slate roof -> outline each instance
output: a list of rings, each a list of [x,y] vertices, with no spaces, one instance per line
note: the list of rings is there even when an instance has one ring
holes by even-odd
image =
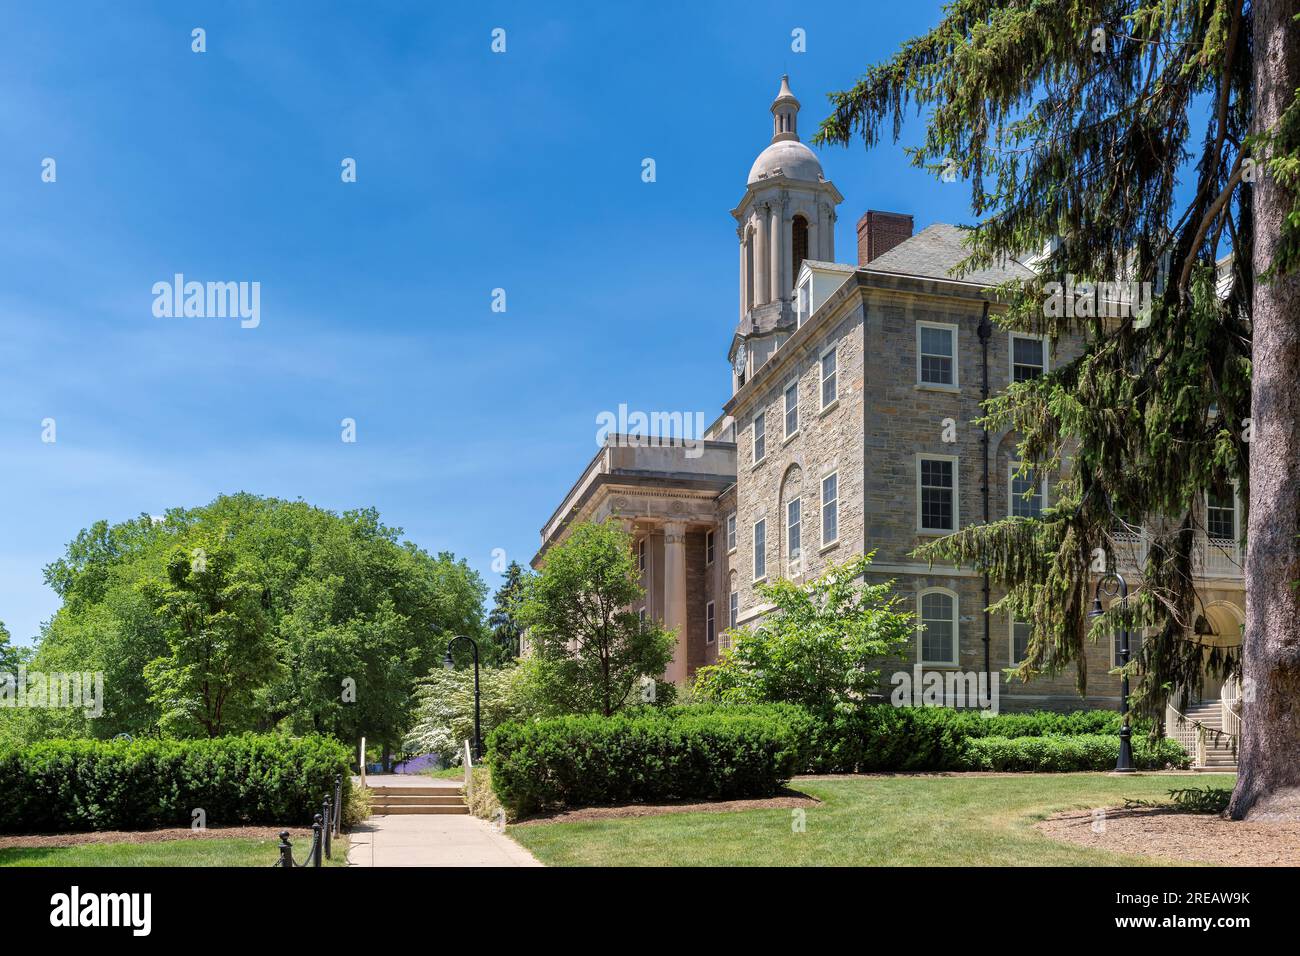
[[[951,270],[970,254],[961,242],[968,229],[948,224],[935,223],[871,261],[863,268],[870,270],[947,279],[958,279],[986,286],[998,284],[1014,278],[1027,278],[1033,276],[1033,271],[1021,263],[1009,260],[1001,267],[982,269],[960,276],[955,275]]]

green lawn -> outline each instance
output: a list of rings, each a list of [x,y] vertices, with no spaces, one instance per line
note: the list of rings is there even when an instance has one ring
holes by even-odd
[[[681,813],[642,818],[510,826],[509,833],[547,865],[678,866],[795,865],[930,865],[953,866],[1012,865],[1151,865],[1150,859],[1076,847],[1050,840],[1031,828],[1033,823],[1059,810],[1123,805],[1125,797],[1164,800],[1170,788],[1207,785],[1231,787],[1232,775],[1167,776],[1142,774],[1120,777],[1097,773],[981,777],[968,775],[895,777],[876,776],[794,781],[790,786],[824,802],[806,810],[806,832],[793,832],[791,809],[712,813]]]
[[[45,867],[49,866],[82,867],[240,867],[271,866],[278,857],[278,839],[225,838],[185,839],[147,843],[105,843],[56,848],[0,848],[0,867]],[[323,866],[346,866],[347,837],[345,836],[332,847],[333,860],[323,860]],[[295,842],[295,860],[304,859],[311,840]]]
[[[431,777],[439,779],[455,779],[463,777],[464,771],[462,767],[451,767],[425,771],[424,774]]]

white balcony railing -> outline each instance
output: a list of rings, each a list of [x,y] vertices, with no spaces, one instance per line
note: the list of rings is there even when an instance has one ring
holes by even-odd
[[[1193,575],[1203,578],[1239,578],[1243,576],[1243,555],[1241,545],[1236,541],[1206,537],[1198,534],[1193,549]],[[1117,562],[1121,570],[1141,570],[1145,563],[1151,544],[1150,537],[1144,532],[1116,532],[1111,535]]]

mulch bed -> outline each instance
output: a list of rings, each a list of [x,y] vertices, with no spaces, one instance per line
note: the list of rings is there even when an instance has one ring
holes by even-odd
[[[805,794],[786,788],[777,796],[766,798],[695,802],[677,801],[649,804],[635,804],[581,808],[534,815],[511,823],[522,825],[547,823],[647,817],[678,813],[727,812],[768,809],[810,808],[818,805],[820,801]]]
[[[146,831],[103,831],[76,833],[25,835],[0,835],[0,849],[21,848],[52,848],[105,843],[132,843],[139,844],[190,839],[237,838],[272,839],[277,842],[282,827],[248,826],[231,826],[193,830],[187,827],[161,829]],[[311,840],[314,832],[309,828],[289,828],[290,841]]]
[[[1050,838],[1082,846],[1121,853],[1141,855],[1165,861],[1193,862],[1237,866],[1300,866],[1300,823],[1233,821],[1217,815],[1178,812],[1162,808],[1106,808],[1103,825],[1094,828],[1093,810],[1077,810],[1060,813],[1036,824],[1035,828]]]

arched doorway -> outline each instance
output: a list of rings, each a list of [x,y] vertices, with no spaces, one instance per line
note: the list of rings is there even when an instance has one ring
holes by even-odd
[[[1194,630],[1195,638],[1202,647],[1206,665],[1203,675],[1200,699],[1205,701],[1239,697],[1237,677],[1224,677],[1212,671],[1209,665],[1215,650],[1224,650],[1240,647],[1245,620],[1244,611],[1229,601],[1219,600],[1205,604],[1195,620]]]

